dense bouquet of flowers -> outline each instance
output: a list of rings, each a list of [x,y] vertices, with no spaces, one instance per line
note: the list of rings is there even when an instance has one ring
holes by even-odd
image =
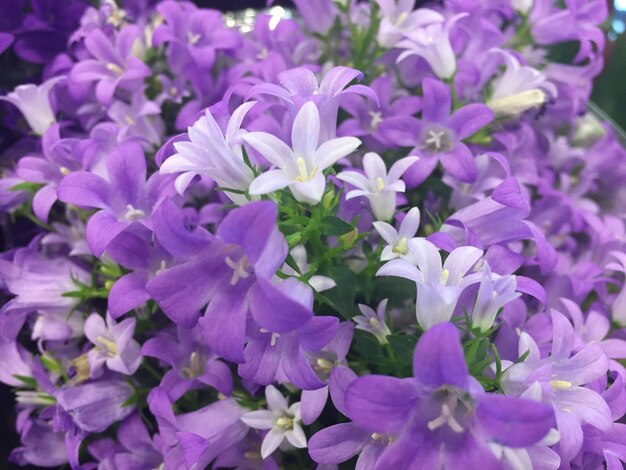
[[[262,13],[226,14],[178,1],[129,0],[91,5],[83,1],[10,1],[0,22],[0,50],[23,62],[9,73],[17,88],[1,97],[5,114],[0,203],[5,249],[0,255],[0,381],[14,389],[21,445],[10,455],[13,463],[91,469],[315,468],[404,469],[621,469],[626,459],[626,368],[626,154],[613,128],[588,110],[592,79],[602,70],[604,0],[447,0],[415,9],[414,0],[343,1],[299,0],[294,12],[275,6]]]

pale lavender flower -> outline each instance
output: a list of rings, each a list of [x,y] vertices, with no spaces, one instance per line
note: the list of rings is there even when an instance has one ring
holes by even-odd
[[[93,313],[86,319],[84,330],[86,336],[95,347],[87,353],[92,377],[98,377],[102,372],[102,368],[106,364],[109,369],[126,375],[133,375],[138,368],[142,359],[139,345],[133,338],[136,322],[135,318],[128,318],[117,324],[108,313],[105,321],[98,313]]]
[[[195,122],[193,126],[188,128],[190,142],[179,142],[173,143],[177,153],[166,159],[161,166],[160,174],[180,173],[175,182],[176,191],[180,194],[184,192],[196,175],[203,175],[212,179],[221,187],[246,192],[254,178],[253,170],[244,161],[240,137],[246,133],[241,128],[242,121],[255,102],[248,102],[243,104],[234,111],[228,123],[225,134],[220,128],[211,112],[207,109],[206,114]],[[248,201],[243,195],[225,191],[226,195],[234,202],[241,205]]]
[[[516,276],[510,275],[501,276],[492,273],[488,263],[486,261],[483,266],[482,277],[471,316],[472,320],[472,326],[480,329],[481,331],[486,332],[492,327],[498,313],[503,306],[522,295],[516,291],[517,285]]]
[[[143,88],[139,88],[132,94],[130,104],[120,100],[114,100],[111,104],[107,111],[107,116],[119,126],[118,142],[134,138],[140,140],[143,146],[146,150],[150,150],[153,146],[161,143],[163,139],[164,125],[160,117],[161,109],[157,103],[148,100],[146,96]]]
[[[377,271],[377,276],[392,276],[405,278],[415,282],[417,289],[416,314],[417,320],[422,328],[428,329],[437,324],[449,321],[453,313],[461,294],[466,287],[480,280],[481,273],[466,275],[471,268],[478,262],[483,255],[482,250],[469,246],[459,247],[452,251],[442,265],[439,249],[426,239],[414,238],[408,243],[417,263],[417,267],[403,259],[391,260]]]
[[[493,81],[493,92],[487,104],[497,116],[518,115],[529,109],[540,106],[548,100],[557,98],[557,90],[554,84],[548,81],[544,74],[532,67],[521,65],[518,59],[510,53],[500,49],[492,49],[490,53],[499,53],[504,59],[506,69],[504,73]]]
[[[268,457],[282,444],[285,439],[292,445],[297,448],[305,448],[307,444],[306,437],[300,423],[301,419],[300,412],[300,402],[295,403],[290,406],[284,396],[273,385],[268,385],[265,390],[265,394],[269,410],[260,410],[248,412],[241,417],[242,421],[253,429],[269,430],[263,440],[261,448],[261,455],[264,460]]]
[[[5,96],[0,96],[0,100],[8,101],[18,108],[35,134],[42,136],[48,128],[56,122],[55,115],[50,102],[49,95],[53,87],[66,78],[65,76],[57,76],[46,81],[40,85],[28,84],[20,85],[12,92]]]
[[[432,23],[443,22],[445,19],[440,13],[430,9],[424,8],[415,9],[415,0],[376,0],[380,7],[382,14],[380,26],[376,37],[382,46],[392,48],[406,35],[410,35],[416,29]]]
[[[373,213],[377,220],[388,221],[393,218],[396,207],[396,193],[405,191],[406,187],[401,178],[405,171],[419,159],[415,156],[411,156],[400,159],[393,164],[388,172],[382,158],[377,153],[369,152],[363,157],[363,165],[365,176],[359,172],[353,171],[345,171],[338,174],[337,178],[357,188],[347,192],[346,199],[364,196],[370,201]]]
[[[383,249],[381,255],[381,261],[387,261],[398,258],[407,260],[413,264],[417,264],[409,249],[408,241],[415,237],[420,223],[420,210],[416,207],[412,207],[405,216],[397,230],[388,223],[379,221],[373,223],[376,230],[387,244]]]
[[[376,337],[380,344],[388,344],[386,337],[392,334],[386,323],[385,315],[388,299],[383,299],[378,305],[376,311],[364,304],[358,304],[358,307],[362,314],[351,319],[356,323],[356,329],[362,330],[370,333]]]
[[[400,41],[396,46],[406,50],[397,58],[399,62],[410,56],[415,55],[420,56],[428,62],[436,76],[442,79],[448,79],[452,77],[456,71],[456,58],[450,42],[449,34],[453,26],[461,19],[468,15],[468,13],[460,13],[446,20],[442,17],[438,18],[433,14],[431,21],[422,24],[413,30],[405,32],[406,39]]]
[[[267,194],[288,186],[296,199],[301,202],[314,205],[320,202],[324,193],[326,181],[323,171],[351,153],[360,145],[361,141],[353,137],[343,137],[332,139],[320,144],[320,114],[315,103],[307,102],[300,110],[294,120],[291,137],[292,148],[271,134],[263,132],[250,132],[242,136],[243,140],[278,168],[267,171],[255,179],[250,186],[250,194],[255,195]]]

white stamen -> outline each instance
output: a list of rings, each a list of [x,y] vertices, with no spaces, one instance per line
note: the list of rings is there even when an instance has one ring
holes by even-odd
[[[395,253],[404,255],[408,252],[408,248],[407,243],[408,241],[406,237],[401,237],[398,241],[394,247],[392,251]]]
[[[463,432],[463,428],[456,419],[453,414],[454,408],[451,410],[448,403],[443,402],[441,410],[441,415],[435,419],[428,422],[427,426],[430,431],[433,431],[446,424],[451,428],[453,432],[459,433]]]
[[[445,131],[440,131],[428,130],[428,137],[424,142],[430,147],[434,147],[438,151],[442,149],[444,144],[443,139],[445,135]]]
[[[226,258],[225,261],[228,266],[233,269],[233,274],[230,282],[231,286],[236,284],[240,278],[246,279],[251,275],[248,271],[250,266],[249,262],[246,256],[242,256],[239,261],[235,262],[229,257]]]
[[[126,208],[127,210],[124,216],[124,219],[128,221],[136,221],[144,217],[145,215],[144,211],[137,209],[132,205],[127,203]]]

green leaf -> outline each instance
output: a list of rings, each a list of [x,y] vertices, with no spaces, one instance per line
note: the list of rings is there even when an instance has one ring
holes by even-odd
[[[10,190],[13,191],[30,191],[34,192],[41,188],[44,185],[40,183],[28,182],[23,182],[18,184],[11,187]]]
[[[354,336],[352,348],[355,351],[362,357],[369,362],[379,363],[383,357],[381,346],[380,344],[374,336],[366,332],[360,330],[356,330]]]
[[[33,377],[14,374],[13,377],[14,377],[22,382],[26,385],[32,388],[36,388],[37,387],[37,383],[35,379]]]
[[[65,371],[60,363],[60,362],[49,356],[43,355],[39,357],[43,366],[51,372],[56,373],[60,373]]]
[[[338,217],[334,216],[326,216],[322,221],[322,229],[324,234],[334,236],[340,236],[350,232],[354,230],[353,226]]]
[[[402,334],[387,336],[390,345],[400,362],[403,366],[407,364],[411,367],[413,355],[418,338],[417,336]]]
[[[331,269],[328,275],[336,282],[337,286],[325,292],[325,295],[335,307],[339,314],[341,314],[344,318],[349,319],[353,316],[353,312],[355,305],[355,299],[358,287],[356,276],[347,266],[343,265],[335,268]]]

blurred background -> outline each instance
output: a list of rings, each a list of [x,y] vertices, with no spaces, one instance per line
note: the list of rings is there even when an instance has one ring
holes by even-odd
[[[605,57],[606,65],[602,74],[597,78],[592,99],[617,125],[626,128],[626,37],[624,33],[626,29],[626,0],[611,0],[612,14],[606,26],[607,34],[607,40]],[[15,419],[13,395],[8,387],[0,385],[0,470],[6,470],[25,467],[18,467],[8,463],[7,458],[12,448],[19,446],[19,439],[15,432]],[[203,7],[217,8],[223,11],[234,11],[246,8],[264,8],[267,0],[196,0],[195,3]],[[11,64],[14,59],[3,53],[0,57],[0,95],[14,87],[13,78],[18,78],[12,71]],[[13,8],[13,0],[0,0],[0,14]],[[284,0],[277,0],[273,4],[284,6],[292,6],[292,2]],[[24,241],[31,238],[30,227],[24,227]],[[3,18],[0,18],[0,31],[3,30]],[[0,144],[2,141],[2,130],[0,125]],[[0,295],[0,304],[4,301]]]

